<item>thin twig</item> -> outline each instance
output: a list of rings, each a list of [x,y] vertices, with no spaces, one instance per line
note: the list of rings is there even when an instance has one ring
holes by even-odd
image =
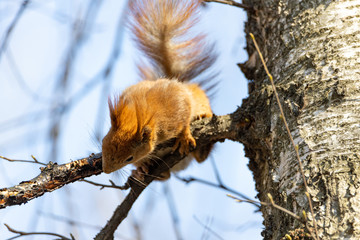
[[[15,239],[23,236],[32,235],[46,235],[58,237],[62,240],[75,240],[75,238],[70,233],[71,238],[68,238],[62,235],[54,233],[46,232],[25,232],[16,230],[10,227],[9,225],[5,224],[4,224],[9,231],[13,233],[20,234],[18,235],[8,239],[9,240]]]
[[[304,224],[306,228],[309,232],[312,237],[314,238],[313,232],[311,228],[308,224],[307,217],[306,219],[306,214],[304,211],[305,217],[303,217],[299,216],[292,212],[276,204],[273,200],[272,196],[269,193],[268,196],[270,203],[266,202],[256,201],[252,200],[240,199],[236,197],[229,194],[227,194],[227,196],[236,200],[236,201],[240,203],[244,202],[251,203],[257,203],[262,205],[263,206],[271,206],[285,213]]]
[[[268,206],[270,205],[284,212],[299,221],[303,222],[301,217],[290,211],[274,203],[275,202],[270,200],[270,203],[259,201],[252,200],[248,199],[240,199],[230,194],[227,194],[227,196],[234,199],[238,202],[240,203],[244,202],[251,203],[255,203],[264,206]]]
[[[196,182],[204,184],[210,186],[222,189],[231,193],[239,196],[244,199],[248,200],[255,206],[260,210],[260,206],[259,204],[255,202],[251,202],[251,199],[245,195],[224,185],[222,185],[210,182],[206,180],[195,178],[193,177],[183,178],[176,175],[174,175],[177,179],[186,183]]]
[[[100,190],[104,189],[105,188],[113,188],[123,190],[129,189],[128,188],[124,186],[120,186],[116,185],[113,181],[109,180],[109,181],[111,184],[112,185],[101,184],[103,183],[98,183],[84,179],[80,180],[80,181],[88,183],[95,186],[99,186],[101,187]]]
[[[6,160],[10,162],[21,162],[32,163],[39,164],[45,166],[46,166],[46,164],[38,161],[33,155],[30,156],[34,159],[32,160],[20,160],[12,159],[2,156],[0,156],[0,158]]]
[[[270,205],[273,206],[273,207],[278,209],[298,220],[301,222],[306,223],[306,219],[305,222],[304,221],[303,222],[301,217],[293,213],[287,209],[282,207],[278,205],[274,202],[272,197],[271,194],[268,194],[268,197],[270,201]],[[268,203],[267,205],[269,205]],[[262,203],[263,205],[263,202]]]
[[[303,180],[306,191],[305,194],[308,200],[311,213],[315,231],[316,237],[315,239],[319,240],[316,221],[315,222],[315,217],[312,204],[312,201],[309,194],[309,190],[301,161],[298,150],[298,145],[296,145],[294,141],[289,128],[287,122],[281,103],[274,83],[273,78],[269,71],[262,55],[259,48],[254,36],[251,32],[250,35],[264,67],[265,71],[269,78],[276,98],[277,103],[279,107],[284,124],[296,154],[296,158],[297,158],[300,170]]]
[[[247,6],[247,5],[236,2],[232,0],[204,0],[204,2],[215,2],[224,4],[233,6],[245,9],[249,9],[252,7]]]

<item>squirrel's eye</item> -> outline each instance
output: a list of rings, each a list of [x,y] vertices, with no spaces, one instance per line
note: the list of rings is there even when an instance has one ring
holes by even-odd
[[[133,160],[133,156],[131,156],[125,161],[128,162],[129,162]]]

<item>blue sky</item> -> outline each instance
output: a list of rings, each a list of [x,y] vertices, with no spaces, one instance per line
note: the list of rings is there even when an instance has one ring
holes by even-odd
[[[122,39],[118,44],[120,51],[107,87],[101,79],[94,87],[78,92],[101,71],[106,63],[113,47],[118,17],[122,14],[125,1],[107,1],[101,4],[86,37],[76,52],[66,91],[63,95],[56,84],[64,67],[64,61],[71,42],[74,20],[84,17],[89,1],[31,1],[12,33],[6,50],[0,54],[0,111],[2,115],[0,122],[0,155],[15,159],[30,159],[30,155],[35,155],[40,162],[56,161],[62,164],[101,150],[101,145],[95,137],[97,131],[103,136],[110,126],[107,109],[107,97],[117,93],[137,80],[135,62],[139,54],[134,48],[126,30],[122,32]],[[245,203],[238,203],[226,196],[226,192],[196,183],[187,185],[177,179],[173,178],[165,183],[154,183],[148,187],[135,204],[127,220],[121,224],[117,232],[119,239],[136,239],[135,225],[140,224],[142,239],[175,239],[171,214],[165,191],[170,189],[179,219],[179,229],[184,239],[219,239],[216,234],[225,239],[261,239],[262,219],[253,206]],[[0,211],[0,240],[14,236],[5,229],[4,222],[17,230],[54,232],[69,236],[70,231],[78,239],[91,239],[107,221],[115,208],[123,198],[125,193],[109,189],[100,190],[96,187],[82,182],[77,182],[21,206],[14,206]],[[208,34],[208,40],[215,42],[219,58],[215,69],[220,70],[218,91],[212,102],[214,114],[221,115],[233,112],[247,94],[247,81],[235,64],[246,61],[244,26],[246,15],[242,9],[214,3],[209,3],[202,11],[202,20],[199,24],[199,30]],[[218,170],[224,183],[230,187],[252,198],[256,195],[252,176],[247,166],[248,160],[244,156],[241,144],[227,141],[217,145],[213,155]],[[51,144],[48,131],[54,115],[48,110],[55,105],[54,96],[65,97],[66,101],[77,95],[80,99],[63,118],[59,141],[58,153],[56,157],[51,154]],[[12,186],[24,180],[28,180],[39,174],[39,166],[34,164],[12,163],[0,160],[0,188]],[[0,45],[4,39],[5,34],[22,1],[0,0]],[[184,177],[191,176],[216,182],[211,160],[201,164],[194,163],[179,175]],[[125,180],[125,176],[119,174],[101,175],[89,179],[98,182],[108,183],[108,178],[120,184]],[[79,221],[74,225],[69,225],[66,221],[58,219],[54,215]],[[34,237],[34,239],[50,239],[47,237]],[[202,225],[211,229],[215,234]]]

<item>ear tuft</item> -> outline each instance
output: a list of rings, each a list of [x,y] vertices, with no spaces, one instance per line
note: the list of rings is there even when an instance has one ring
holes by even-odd
[[[117,119],[115,109],[115,107],[110,97],[108,98],[109,114],[110,112],[111,126],[112,126],[116,128],[117,126]],[[116,99],[115,100],[116,102]]]

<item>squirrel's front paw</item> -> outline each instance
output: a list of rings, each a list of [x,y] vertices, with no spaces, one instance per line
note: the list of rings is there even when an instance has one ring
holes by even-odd
[[[204,118],[209,118],[213,116],[213,114],[211,113],[203,113],[201,114],[200,114],[196,116],[195,116],[194,120],[200,120]]]
[[[194,147],[195,149],[196,145],[196,142],[194,138],[192,137],[189,127],[182,132],[182,133],[176,140],[175,144],[172,149],[172,153],[173,152],[177,150],[178,147],[179,149],[179,153],[183,155],[185,154],[188,155],[190,146]]]
[[[149,167],[147,163],[146,165],[145,163],[140,165],[134,170],[132,170],[132,172],[131,177],[132,177],[137,180],[142,182],[143,180],[144,182],[145,175],[147,175],[149,171]]]

